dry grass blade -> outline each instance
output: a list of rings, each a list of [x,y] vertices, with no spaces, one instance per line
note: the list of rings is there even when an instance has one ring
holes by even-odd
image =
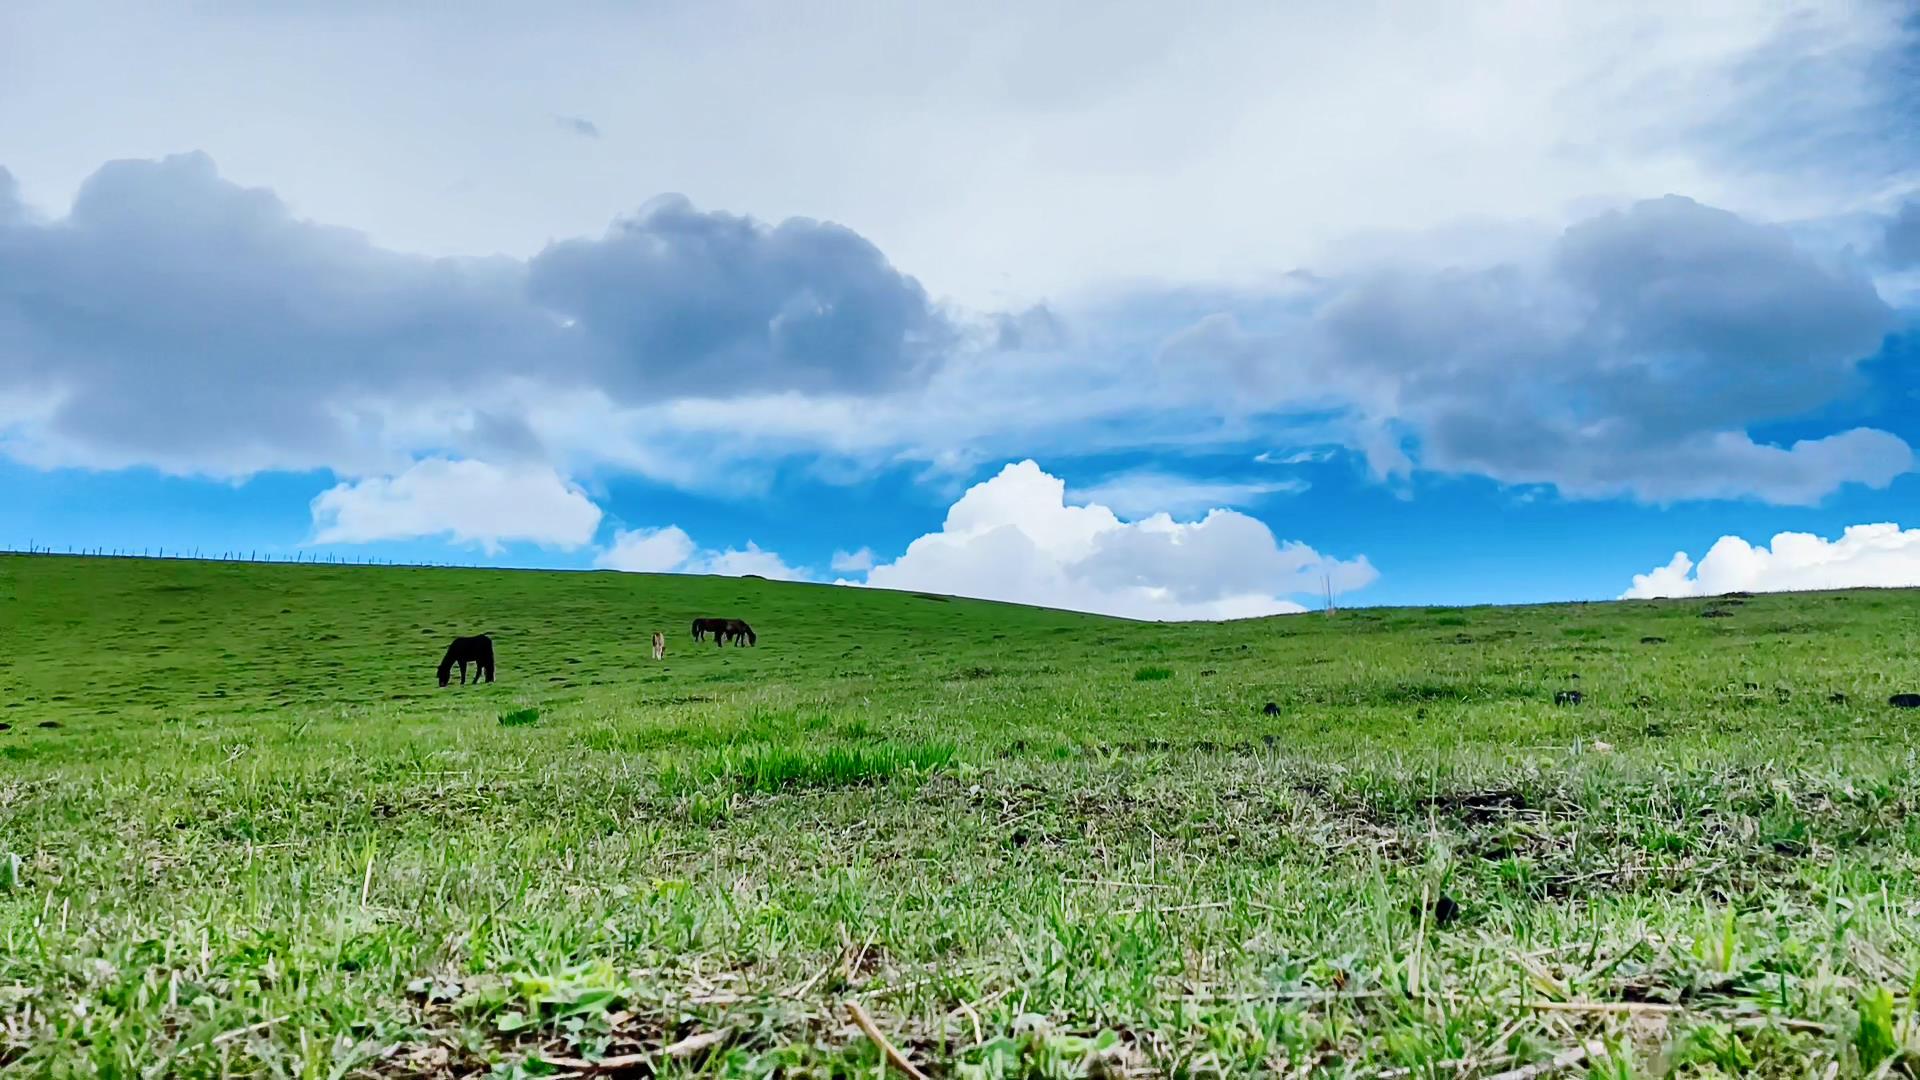
[[[584,1073],[605,1073],[644,1069],[652,1070],[657,1062],[654,1054],[644,1052],[609,1057],[594,1061],[576,1058],[549,1057],[542,1060],[557,1067]],[[732,1035],[733,1028],[722,1028],[711,1031],[696,1033],[663,1047],[659,1052],[659,1058],[673,1060],[689,1058],[723,1043]]]
[[[723,1043],[731,1035],[731,1029],[722,1028],[713,1031],[693,1034],[666,1046],[661,1052],[663,1056],[672,1059],[690,1057],[702,1051]]]
[[[1467,1058],[1445,1059],[1426,1063],[1418,1067],[1400,1067],[1390,1068],[1375,1074],[1374,1080],[1401,1080],[1416,1075],[1428,1075],[1438,1072],[1460,1072],[1470,1070],[1481,1064],[1480,1059],[1465,1057]]]
[[[1618,1002],[1537,1000],[1527,1002],[1525,1007],[1537,1011],[1576,1013],[1607,1013],[1637,1015],[1666,1015],[1686,1013],[1715,1017],[1739,1023],[1763,1023],[1769,1020],[1791,1030],[1821,1034],[1831,1033],[1832,1027],[1818,1022],[1739,1009],[1715,1009],[1691,1007],[1679,1004],[1655,1002]]]
[[[845,1004],[855,1022],[867,1036],[881,1051],[886,1061],[914,1080],[930,1080],[928,1076],[910,1062],[878,1029],[872,1019],[858,1001],[850,1000]]]
[[[284,1015],[244,1027],[228,1031],[214,1036],[210,1041],[210,1045],[220,1045],[256,1032],[262,1031],[290,1019],[290,1015]]]
[[[1150,912],[1166,914],[1206,910],[1215,910],[1229,907],[1230,903],[1226,901],[1213,901],[1188,904],[1167,906],[1144,906],[1121,909],[1112,913],[1116,916],[1131,916]]]
[[[1592,1057],[1606,1053],[1604,1045],[1596,1040],[1565,1051],[1549,1060],[1515,1068],[1490,1076],[1486,1080],[1527,1080],[1579,1065]]]

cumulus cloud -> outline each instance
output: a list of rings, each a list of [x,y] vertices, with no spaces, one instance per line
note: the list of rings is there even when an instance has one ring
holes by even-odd
[[[591,541],[603,513],[583,492],[551,470],[540,466],[497,466],[482,461],[437,458],[422,460],[392,477],[373,477],[336,485],[311,501],[316,543],[353,543],[446,536],[459,543],[477,543],[495,552],[503,542],[522,541],[573,549]]]
[[[1317,594],[1327,578],[1340,593],[1363,587],[1378,576],[1364,556],[1345,561],[1326,557],[1303,544],[1277,541],[1263,522],[1230,510],[1213,509],[1198,521],[1180,522],[1164,512],[1129,523],[1102,504],[1070,505],[1063,482],[1029,460],[1005,466],[997,475],[970,488],[949,510],[941,530],[915,539],[899,559],[871,568],[863,584],[886,588],[935,592],[1156,620],[1217,619],[1262,616],[1303,610],[1289,595]]]
[[[633,572],[736,576],[754,575],[776,580],[804,581],[811,577],[806,571],[788,566],[777,553],[765,550],[749,540],[744,549],[707,550],[699,548],[688,534],[677,526],[618,530],[612,543],[596,556],[595,565],[602,568]]]
[[[922,290],[856,233],[828,223],[796,218],[771,226],[733,215],[701,212],[679,196],[657,200],[598,239],[556,243],[530,260],[415,257],[382,249],[359,233],[301,220],[272,191],[242,187],[220,177],[210,158],[197,154],[106,164],[84,183],[65,218],[38,222],[17,209],[10,180],[0,187],[0,389],[54,403],[13,423],[1,446],[14,456],[43,465],[154,466],[171,472],[219,475],[324,467],[351,474],[391,472],[416,454],[444,450],[451,428],[409,433],[398,417],[445,405],[488,411],[510,428],[531,400],[583,393],[629,409],[686,396],[723,397],[788,389],[861,395],[921,378],[938,359],[949,330]]]
[[[1849,525],[1836,541],[1810,534],[1785,532],[1773,536],[1771,546],[1755,546],[1736,536],[1722,536],[1696,565],[1685,552],[1676,552],[1668,564],[1636,576],[1621,599],[1715,595],[1735,591],[1780,591],[1870,587],[1920,586],[1920,529],[1902,530],[1896,523]]]
[[[870,547],[862,547],[855,551],[836,550],[831,557],[830,569],[837,573],[861,573],[869,570],[875,565],[875,557]]]
[[[1317,281],[1313,295],[1278,308],[1215,312],[1170,337],[1161,350],[1162,364],[1202,380],[1220,379],[1275,406],[1345,408],[1354,420],[1347,440],[1384,476],[1419,468],[1486,475],[1509,483],[1547,483],[1574,497],[1632,496],[1652,501],[1751,496],[1778,503],[1812,503],[1847,482],[1882,487],[1914,465],[1905,440],[1883,431],[1859,428],[1774,446],[1750,438],[1749,427],[1803,415],[1855,387],[1859,364],[1877,351],[1895,316],[1861,269],[1806,252],[1784,231],[1670,195],[1597,215],[1571,226],[1533,259],[1479,268],[1381,267]]]
[[[529,264],[531,297],[567,321],[568,336],[586,344],[607,386],[626,395],[735,394],[744,392],[876,390],[914,379],[947,341],[948,328],[916,281],[895,271],[878,249],[848,228],[796,217],[770,228],[745,217],[697,211],[685,196],[661,196],[596,240],[569,240],[548,247]]]
[[[632,572],[663,573],[679,571],[694,555],[696,546],[689,535],[677,526],[617,531],[612,544],[596,557],[595,563],[598,567]]]

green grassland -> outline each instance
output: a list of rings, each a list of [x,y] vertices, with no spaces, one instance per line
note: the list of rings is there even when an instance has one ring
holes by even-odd
[[[857,1002],[885,1038],[931,1076],[1232,1075],[1487,1076],[1544,1063],[1539,1075],[1910,1075],[1920,1064],[1920,789],[1913,711],[1888,707],[1890,693],[1920,690],[1920,592],[1891,591],[1519,608],[1365,610],[1209,625],[1151,625],[938,597],[736,579],[5,557],[0,563],[0,1064],[28,1076],[757,1075],[875,1077],[883,1052],[849,1017]],[[450,637],[482,631],[496,639],[498,682],[438,689],[432,670]],[[753,649],[695,644],[686,627],[698,615],[746,617],[761,635]],[[647,658],[652,630],[669,634],[667,660]]]

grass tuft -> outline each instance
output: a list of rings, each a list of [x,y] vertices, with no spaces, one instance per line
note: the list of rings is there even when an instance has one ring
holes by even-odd
[[[534,724],[538,721],[540,714],[537,708],[528,707],[510,711],[500,715],[499,722],[502,726],[525,726]]]
[[[1133,677],[1136,682],[1161,681],[1171,678],[1174,673],[1171,668],[1152,666],[1145,666],[1136,670]]]
[[[670,793],[684,793],[717,783],[744,791],[772,792],[793,788],[838,788],[872,783],[905,773],[922,773],[943,767],[953,760],[956,748],[950,743],[885,743],[872,746],[832,746],[818,749],[764,746],[722,748],[688,765],[669,764],[661,773],[663,787]]]

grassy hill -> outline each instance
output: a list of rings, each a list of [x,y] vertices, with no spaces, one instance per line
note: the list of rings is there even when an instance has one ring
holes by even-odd
[[[1920,1050],[1912,988],[1920,968],[1920,801],[1914,712],[1889,708],[1890,693],[1920,690],[1920,592],[1895,591],[1522,608],[1368,610],[1212,625],[1151,625],[947,598],[735,579],[7,557],[0,565],[0,1064],[26,1075],[540,1075],[646,1053],[642,1069],[708,1074],[872,1075],[881,1054],[846,1011],[858,1001],[888,1038],[933,1075],[1236,1074],[1487,1075],[1564,1055],[1562,1069],[1617,1075],[1868,1072]],[[438,689],[432,669],[453,635],[494,636],[498,682]],[[760,646],[718,649],[687,637],[701,614],[748,618]],[[647,658],[652,630],[669,634],[667,661]]]

